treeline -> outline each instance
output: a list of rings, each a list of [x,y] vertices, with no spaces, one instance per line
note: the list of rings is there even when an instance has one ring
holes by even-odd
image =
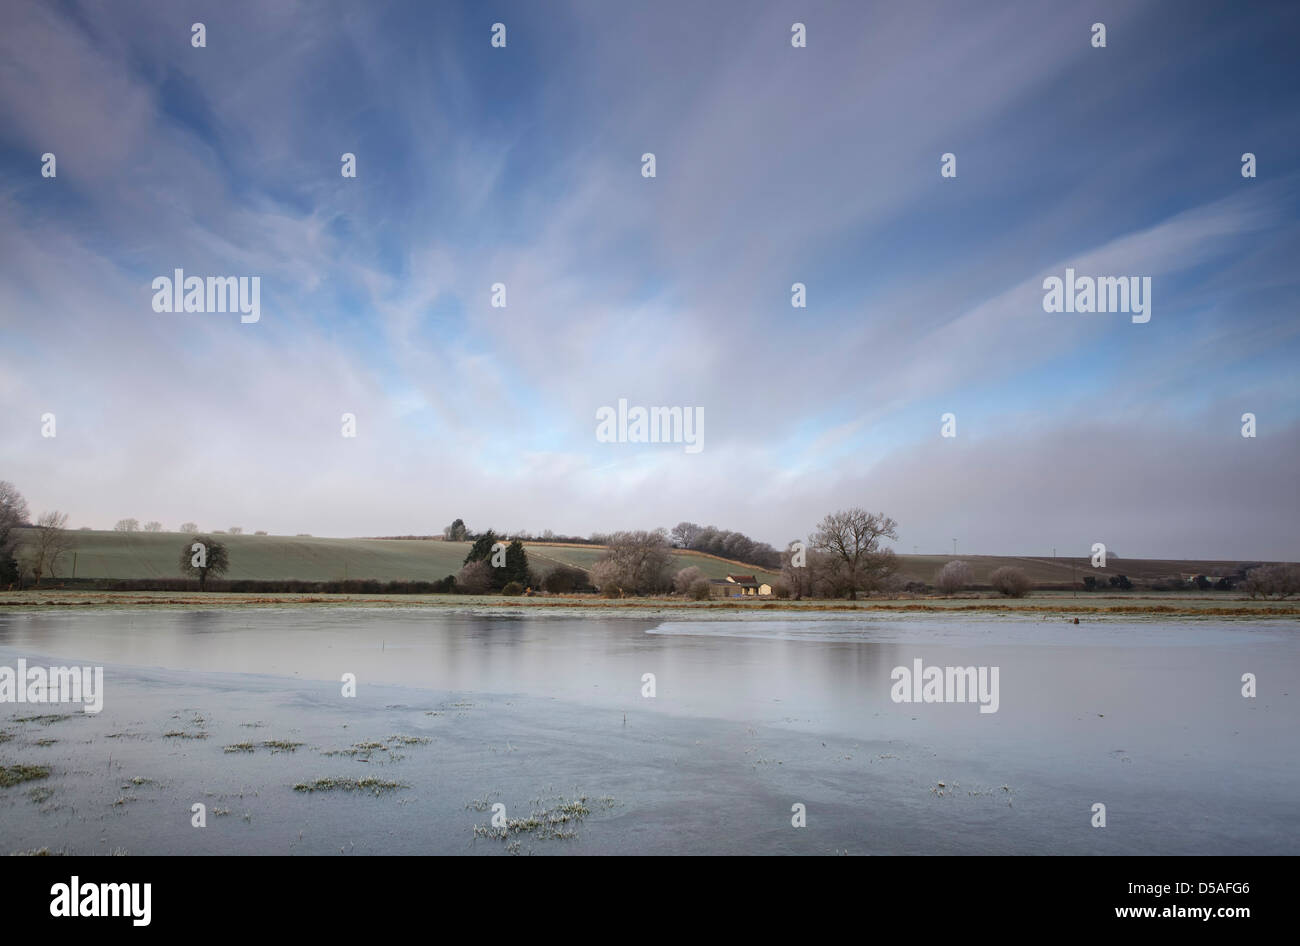
[[[222,592],[248,594],[292,593],[297,594],[375,594],[396,595],[483,594],[491,591],[476,591],[458,584],[456,575],[432,581],[412,580],[385,581],[366,579],[315,581],[293,579],[271,580],[249,579],[207,579],[202,584],[198,579],[172,578],[109,579],[86,578],[45,580],[40,590],[62,590],[140,592]],[[590,592],[595,590],[583,570],[562,566],[545,575],[534,587],[553,594]],[[502,594],[517,593],[503,590]]]
[[[1088,593],[1160,591],[1181,592],[1244,592],[1253,598],[1257,596],[1283,598],[1300,593],[1300,566],[1285,563],[1271,564],[1241,564],[1233,574],[1217,577],[1200,574],[1190,578],[1174,575],[1135,581],[1122,573],[1106,576],[1083,575],[1078,583],[1054,582],[1032,583],[1021,568],[1003,567],[991,572],[988,585],[975,584],[970,566],[964,561],[951,561],[935,572],[933,585],[909,580],[901,589],[907,592],[925,595],[933,591],[944,594],[989,588],[1009,596],[1020,597],[1028,593],[1030,589],[1060,591],[1081,590]],[[1109,556],[1113,568],[1116,557]]]
[[[673,528],[669,534],[673,547],[701,552],[771,570],[778,570],[781,565],[781,553],[769,544],[755,540],[739,532],[683,521]]]
[[[513,538],[521,541],[571,544],[604,545],[608,536],[595,533],[587,537],[563,535],[548,529],[536,535],[526,529],[507,533]],[[494,530],[489,528],[486,532],[476,533],[469,529],[462,518],[458,518],[444,528],[442,538],[447,541],[467,541],[474,542],[487,535],[495,535]],[[430,538],[422,536],[400,536],[395,538]]]
[[[1157,591],[1200,591],[1243,592],[1253,598],[1257,596],[1283,598],[1300,593],[1300,566],[1285,563],[1271,564],[1254,563],[1242,565],[1233,574],[1214,578],[1199,574],[1189,580],[1177,575],[1146,582],[1146,588]],[[1123,591],[1133,590],[1139,587],[1123,574],[1109,577],[1105,585],[1092,575],[1083,578],[1084,591],[1099,591],[1107,587]]]
[[[587,537],[572,535],[558,534],[547,528],[538,534],[534,534],[527,530],[521,530],[512,534],[524,541],[546,543],[588,545],[605,545],[609,536],[599,533],[594,533]]]
[[[672,548],[702,552],[767,570],[778,570],[781,565],[781,553],[769,544],[755,540],[740,532],[682,521],[670,531],[661,529],[654,532],[663,534],[668,545]],[[508,533],[512,538],[528,542],[607,546],[618,543],[632,533],[624,531],[611,533],[595,532],[588,536],[562,535],[548,529],[538,534],[523,530]],[[448,541],[477,541],[485,535],[495,534],[490,528],[486,533],[475,533],[467,527],[463,519],[458,518],[443,530],[443,538]],[[398,536],[391,538],[429,539],[425,536]]]

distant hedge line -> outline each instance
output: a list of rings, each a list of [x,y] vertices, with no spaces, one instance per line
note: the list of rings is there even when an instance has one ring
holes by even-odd
[[[207,579],[206,591],[244,593],[392,594],[446,594],[455,592],[455,581],[453,575],[437,581],[386,581],[360,579],[327,581]],[[199,592],[199,581],[180,578],[142,578],[138,579],[56,579],[43,581],[38,590],[58,589],[108,591],[144,591]]]

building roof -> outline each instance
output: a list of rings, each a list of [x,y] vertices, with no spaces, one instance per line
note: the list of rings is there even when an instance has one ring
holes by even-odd
[[[726,580],[739,584],[758,584],[756,576],[752,575],[728,575]]]

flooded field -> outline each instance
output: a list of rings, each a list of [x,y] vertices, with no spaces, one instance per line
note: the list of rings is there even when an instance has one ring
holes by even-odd
[[[1293,620],[1094,620],[1077,625],[1013,615],[781,614],[730,617],[476,614],[416,608],[12,612],[0,614],[0,666],[103,666],[103,712],[88,714],[77,704],[0,703],[0,853],[477,853],[788,853],[908,854],[973,853],[1296,853],[1300,846],[1300,701],[1300,626]],[[1244,674],[1254,674],[1257,696],[1243,697]],[[1105,827],[1093,827],[1097,804],[1105,805]]]

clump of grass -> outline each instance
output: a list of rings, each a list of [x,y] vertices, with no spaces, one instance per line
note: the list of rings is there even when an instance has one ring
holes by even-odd
[[[44,725],[48,725],[56,722],[68,720],[78,714],[64,713],[55,713],[20,717],[16,717],[14,722],[36,722]]]
[[[479,799],[475,799],[465,806],[467,810],[471,809],[480,812],[488,810],[491,807],[493,795],[499,795],[499,792],[492,792]]]
[[[14,738],[13,734],[7,731],[0,730],[0,743],[4,743],[10,741]]]
[[[42,747],[47,747],[55,744],[59,741],[54,738],[47,737],[36,740],[35,745]]]
[[[43,847],[41,848],[24,851],[13,852],[12,856],[53,856],[52,853],[48,847]]]
[[[304,743],[281,740],[266,740],[260,743],[261,747],[270,749],[273,753],[278,752],[293,752]],[[247,740],[224,747],[223,751],[227,753],[245,752],[252,753],[256,751],[257,745]]]
[[[271,749],[273,752],[282,751],[292,752],[304,744],[300,742],[294,742],[283,740],[267,740],[262,742],[262,747]]]
[[[527,834],[542,840],[566,840],[576,838],[576,828],[591,812],[588,796],[583,795],[568,801],[561,796],[548,806],[535,799],[533,811],[525,818],[509,819],[504,826],[478,825],[473,826],[473,836],[507,841],[515,835]],[[595,801],[604,807],[613,807],[613,798],[605,797]]]
[[[50,768],[46,766],[38,766],[20,764],[11,766],[0,766],[0,787],[10,787],[24,782],[45,779],[50,775]]]
[[[405,746],[428,744],[431,740],[429,738],[398,734],[389,736],[384,742],[376,741],[357,742],[348,748],[326,750],[321,753],[327,756],[346,756],[350,757],[361,756],[361,761],[368,761],[374,752],[390,752],[389,761],[400,761],[404,756],[392,750]]]
[[[178,730],[174,730],[164,733],[164,738],[197,739],[207,739],[209,735],[205,732],[191,733]]]
[[[381,742],[361,742],[347,748],[334,750],[327,750],[322,753],[327,756],[355,756],[362,753],[367,760],[374,751],[388,751],[388,746]]]
[[[138,787],[147,784],[151,784],[155,781],[152,779],[140,776],[135,776],[128,780],[128,784],[123,786],[124,789],[133,786]]]
[[[29,789],[27,795],[34,802],[38,804],[42,804],[54,795],[54,789],[44,786]]]
[[[226,816],[230,815],[231,811],[230,809],[222,808],[214,808],[212,812],[215,817]]]
[[[299,783],[293,786],[295,791],[310,793],[320,791],[342,790],[347,791],[369,791],[378,796],[386,791],[409,788],[407,784],[370,777],[359,779],[352,779],[327,777],[317,779],[309,783]]]
[[[478,825],[474,826],[474,836],[506,841],[514,834],[530,834],[541,840],[568,840],[576,837],[576,830],[564,827],[563,822],[556,824],[545,818],[533,814],[525,819],[509,819],[506,825],[498,827]]]
[[[583,818],[591,813],[590,809],[585,803],[585,796],[578,801],[563,804],[556,806],[553,810],[559,817],[563,821]]]

